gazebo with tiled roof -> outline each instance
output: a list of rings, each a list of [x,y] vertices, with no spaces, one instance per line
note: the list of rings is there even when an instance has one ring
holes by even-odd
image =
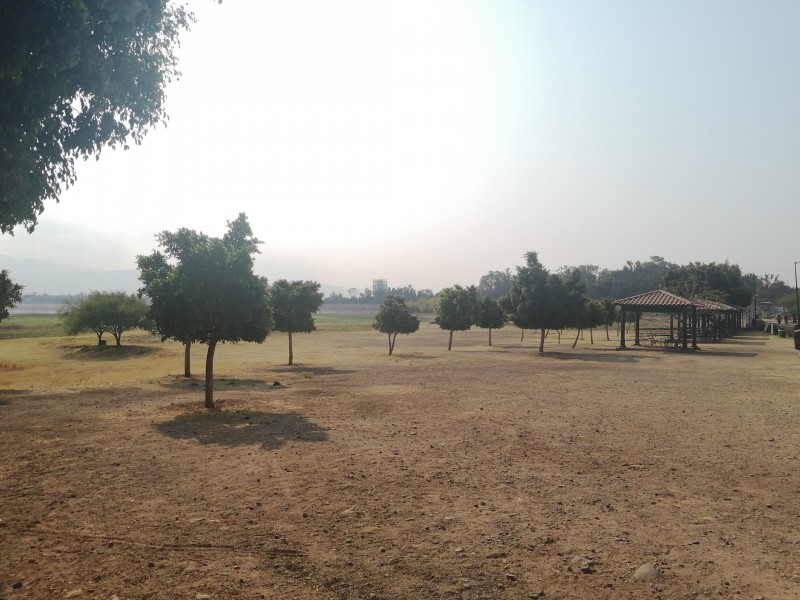
[[[678,314],[682,316],[678,340],[683,351],[688,351],[690,338],[693,350],[697,347],[696,314],[698,303],[663,290],[656,290],[614,301],[616,305],[620,307],[620,342],[619,349],[626,349],[625,338],[626,313],[631,312],[635,314],[635,332],[634,345],[640,345],[640,319],[642,313],[659,313]],[[688,329],[691,321],[691,338]]]
[[[699,320],[699,325],[701,329],[701,337],[717,340],[734,334],[740,326],[744,309],[715,300],[699,299],[694,300],[698,306]]]

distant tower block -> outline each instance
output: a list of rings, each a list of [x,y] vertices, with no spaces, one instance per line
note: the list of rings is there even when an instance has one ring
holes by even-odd
[[[372,290],[373,296],[385,295],[388,289],[387,280],[385,279],[374,279],[372,283]]]

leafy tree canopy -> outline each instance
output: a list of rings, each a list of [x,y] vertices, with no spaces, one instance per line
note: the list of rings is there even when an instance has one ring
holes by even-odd
[[[386,297],[373,321],[373,327],[379,331],[388,335],[389,345],[389,355],[392,355],[395,345],[396,337],[398,333],[405,334],[410,334],[415,332],[419,329],[420,323],[419,319],[413,314],[406,304],[404,299],[391,295]]]
[[[508,321],[508,317],[496,299],[485,296],[478,301],[476,306],[475,321],[476,326],[489,330],[489,345],[492,346],[492,329],[498,329],[504,327]]]
[[[63,186],[75,183],[75,159],[99,154],[103,146],[127,146],[129,139],[138,145],[150,128],[166,120],[164,86],[179,75],[175,54],[180,33],[194,21],[190,12],[170,0],[29,0],[0,2],[0,134],[0,232],[8,233],[19,223],[32,232],[47,200],[58,200]]]
[[[22,301],[22,292],[23,286],[15,283],[11,280],[9,271],[5,269],[0,270],[0,321],[9,317],[9,310]]]
[[[147,320],[148,306],[143,300],[135,295],[128,295],[123,292],[104,292],[94,291],[84,298],[64,305],[59,313],[67,335],[74,335],[88,331],[94,332],[98,338],[98,343],[102,343],[102,337],[105,332],[111,333],[115,340],[117,347],[121,345],[122,334],[126,331],[138,328],[148,328],[149,324]]]
[[[293,349],[292,334],[298,332],[310,332],[316,330],[313,316],[322,304],[324,296],[319,290],[321,284],[311,281],[289,281],[282,279],[273,283],[270,290],[270,301],[276,330],[289,333],[289,365],[293,364]]]
[[[282,279],[274,282],[270,287],[271,303],[275,330],[285,332],[310,332],[315,330],[313,314],[317,312],[322,304],[324,295],[319,291],[321,284],[311,281],[289,281]]]
[[[523,329],[538,329],[541,333],[539,351],[544,352],[544,340],[548,329],[562,329],[570,317],[568,288],[561,276],[549,273],[541,263],[536,252],[529,252],[525,255],[526,265],[517,268],[510,293],[501,299],[501,304],[515,325]]]
[[[507,267],[504,271],[491,271],[480,278],[477,288],[478,295],[482,297],[488,297],[492,299],[497,299],[504,295],[508,294],[510,290],[512,278],[512,271]]]
[[[439,294],[435,310],[436,314],[435,323],[442,329],[450,331],[449,351],[452,347],[453,332],[469,330],[475,321],[478,300],[475,286],[464,288],[458,285],[453,286],[443,289]]]
[[[690,298],[702,298],[719,301],[739,306],[745,306],[749,304],[752,298],[753,290],[743,278],[739,266],[726,263],[706,263],[694,262],[687,265],[673,268],[666,273],[664,279],[664,288],[682,296]]]
[[[675,263],[671,263],[659,256],[652,256],[649,261],[628,261],[622,269],[613,270],[603,269],[597,276],[596,283],[588,288],[596,299],[605,297],[619,299],[658,289],[662,284],[668,271],[677,267]]]
[[[206,406],[213,409],[213,359],[217,343],[244,341],[263,343],[272,328],[272,316],[266,279],[253,274],[253,254],[258,252],[259,241],[253,235],[245,214],[241,213],[234,221],[228,221],[228,232],[220,239],[185,229],[173,233],[164,232],[156,236],[165,253],[155,252],[147,257],[138,257],[144,285],[142,292],[151,298],[153,306],[158,308],[152,313],[156,330],[163,336],[184,342],[196,342],[208,344],[206,364]]]

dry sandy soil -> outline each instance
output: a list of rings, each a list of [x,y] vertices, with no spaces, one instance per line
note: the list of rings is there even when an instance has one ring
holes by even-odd
[[[217,412],[202,409],[202,381],[183,379],[181,346],[126,334],[123,348],[93,348],[91,337],[2,341],[0,354],[0,598],[189,599],[505,599],[700,598],[787,599],[800,597],[800,402],[800,360],[790,341],[754,331],[690,354],[644,350],[619,352],[596,331],[594,344],[548,338],[545,355],[537,355],[531,333],[520,343],[518,329],[496,331],[490,348],[485,330],[456,333],[452,352],[446,351],[447,334],[426,323],[418,334],[399,337],[395,356],[388,357],[385,337],[364,327],[327,325],[314,334],[295,336],[295,367],[286,367],[286,337],[274,334],[265,345],[226,345],[217,350]],[[200,376],[205,348],[197,347],[193,363]],[[637,568],[648,563],[656,568],[636,578]]]

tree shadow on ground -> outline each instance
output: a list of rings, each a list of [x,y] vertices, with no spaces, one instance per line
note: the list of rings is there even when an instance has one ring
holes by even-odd
[[[433,360],[439,357],[438,356],[418,354],[416,353],[395,352],[391,355],[385,354],[385,358],[396,359],[402,359],[425,360]]]
[[[695,353],[698,356],[735,357],[746,358],[750,358],[754,357],[758,355],[758,353],[752,352],[739,352],[733,351],[711,350],[705,350],[701,349]]]
[[[733,338],[725,341],[729,341],[738,345],[754,345],[763,346],[768,343],[765,341],[745,341],[737,338]]]
[[[214,389],[218,391],[234,389],[238,391],[251,392],[262,392],[274,390],[284,389],[284,385],[277,381],[271,380],[236,378],[214,378]],[[175,379],[163,385],[164,388],[171,389],[184,390],[203,389],[205,385],[205,380],[201,377],[176,377]]]
[[[299,364],[292,365],[285,365],[281,367],[268,368],[270,372],[281,373],[309,373],[314,376],[321,375],[351,374],[355,372],[354,370],[344,369],[338,369],[330,367],[310,367]]]
[[[602,352],[588,354],[580,353],[564,353],[556,351],[547,351],[538,355],[544,358],[563,360],[570,360],[596,362],[625,363],[634,363],[644,359],[652,359],[656,357],[652,356],[646,356],[640,355],[634,356],[628,353],[614,351],[613,353],[600,353]]]
[[[299,413],[274,413],[244,410],[238,411],[206,411],[177,416],[173,419],[155,426],[158,431],[174,439],[183,440],[195,440],[203,445],[210,444],[232,447],[250,445],[255,445],[267,450],[277,449],[290,442],[322,442],[328,439],[325,429],[309,421]]]
[[[144,357],[159,352],[158,348],[145,347],[132,345],[127,345],[117,346],[112,344],[103,346],[98,345],[86,346],[66,346],[65,351],[64,358],[76,360],[104,360],[113,361]]]

